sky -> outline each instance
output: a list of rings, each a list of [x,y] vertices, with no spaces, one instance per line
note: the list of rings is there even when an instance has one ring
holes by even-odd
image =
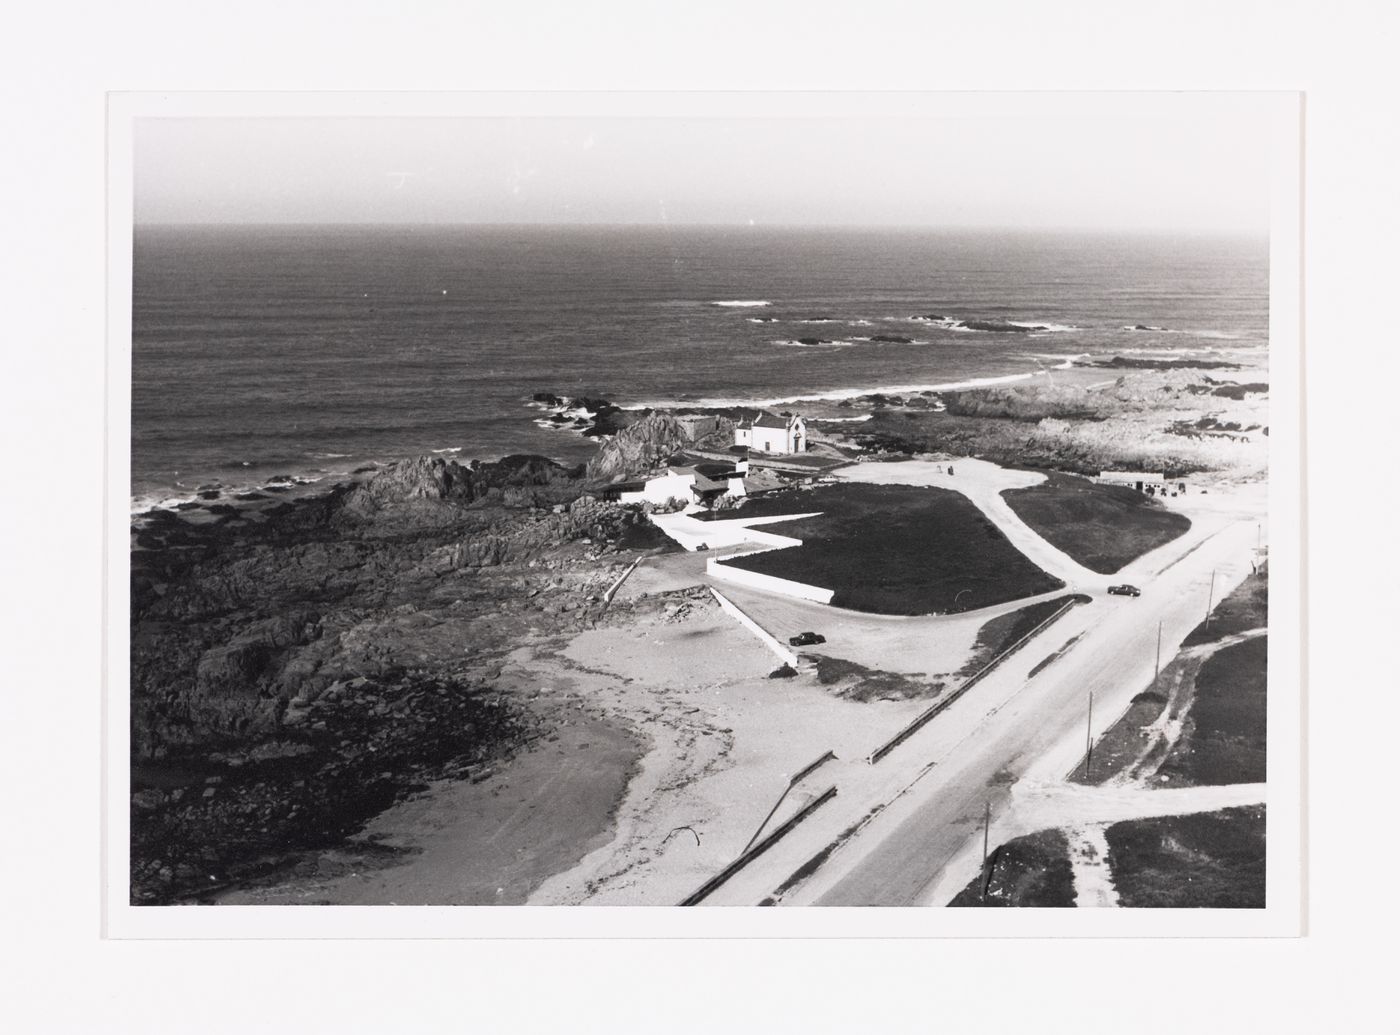
[[[1115,231],[1267,232],[1268,222],[1266,128],[1234,118],[1201,118],[1198,106],[1191,117],[1130,117],[751,118],[313,118],[143,117],[134,124],[136,223],[552,223],[828,225],[1060,228]]]

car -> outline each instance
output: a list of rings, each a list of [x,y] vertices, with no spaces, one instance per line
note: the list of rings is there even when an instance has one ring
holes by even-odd
[[[823,635],[810,631],[805,631],[789,638],[789,644],[792,646],[806,646],[825,643],[826,641]]]
[[[1135,597],[1141,596],[1141,590],[1133,585],[1125,584],[1121,584],[1108,587],[1107,592],[1112,595],[1121,595]]]

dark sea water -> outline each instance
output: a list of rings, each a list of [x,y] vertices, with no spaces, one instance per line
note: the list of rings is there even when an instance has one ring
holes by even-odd
[[[537,425],[534,392],[600,396],[621,404],[761,402],[805,397],[803,412],[819,412],[844,393],[1033,375],[1085,355],[1261,352],[1267,348],[1267,242],[1261,239],[1190,238],[830,229],[569,227],[277,227],[138,227],[134,249],[132,501],[188,498],[199,484],[252,487],[276,475],[328,478],[365,463],[435,451],[463,458],[534,452],[579,461],[596,448],[591,439]],[[967,329],[954,321],[1017,321],[1051,328],[1029,333]],[[912,338],[911,344],[864,341],[877,335]],[[820,338],[830,344],[798,345],[798,338]],[[940,322],[910,320],[929,314],[950,318]]]

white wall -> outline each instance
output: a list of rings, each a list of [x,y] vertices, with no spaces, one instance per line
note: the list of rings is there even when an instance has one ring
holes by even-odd
[[[799,665],[796,653],[784,646],[780,642],[717,590],[711,588],[712,593],[722,609],[735,618],[777,656],[783,661],[795,668]]]
[[[647,480],[644,490],[622,493],[619,497],[619,503],[635,503],[648,502],[660,505],[665,505],[675,498],[688,503],[693,500],[692,488],[694,483],[694,475],[668,474]]]
[[[828,605],[835,594],[833,590],[762,574],[724,564],[718,558],[710,558],[706,564],[707,573],[718,579],[765,591]],[[739,554],[731,554],[727,559],[768,551],[757,550]]]
[[[783,454],[789,452],[788,437],[786,429],[755,427],[751,430],[752,448],[761,452]]]

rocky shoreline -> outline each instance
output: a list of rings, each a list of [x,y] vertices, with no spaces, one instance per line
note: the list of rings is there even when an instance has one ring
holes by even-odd
[[[606,590],[639,556],[675,548],[638,509],[602,502],[594,495],[604,483],[645,473],[695,443],[676,414],[701,411],[717,418],[713,441],[722,445],[739,410],[633,411],[606,402],[542,395],[534,401],[545,408],[586,410],[601,447],[590,463],[570,468],[538,455],[464,464],[434,456],[403,460],[321,493],[197,501],[176,510],[154,509],[133,518],[131,564],[132,903],[210,902],[231,886],[305,875],[373,818],[443,780],[468,785],[507,773],[511,759],[548,743],[584,702],[560,703],[549,685],[519,686],[521,653],[545,656],[621,615],[607,616]],[[1116,463],[1158,463],[1174,470],[1246,469],[1266,433],[1267,384],[1218,381],[1172,366],[1124,371],[1111,387],[1066,385],[869,395],[830,406],[830,413],[862,413],[822,432],[833,454],[880,460],[933,451],[1087,472]],[[379,851],[389,864],[403,848],[358,846],[359,857]],[[598,714],[595,719],[628,727],[631,717]]]
[[[503,660],[527,636],[568,635],[594,621],[614,573],[661,542],[638,514],[588,497],[582,472],[535,456],[465,467],[436,457],[401,461],[367,482],[272,506],[212,504],[196,511],[144,514],[134,535],[132,559],[132,902],[195,901],[230,883],[298,866],[306,852],[338,842],[380,811],[437,778],[476,779],[549,731],[545,714],[494,688]]]

